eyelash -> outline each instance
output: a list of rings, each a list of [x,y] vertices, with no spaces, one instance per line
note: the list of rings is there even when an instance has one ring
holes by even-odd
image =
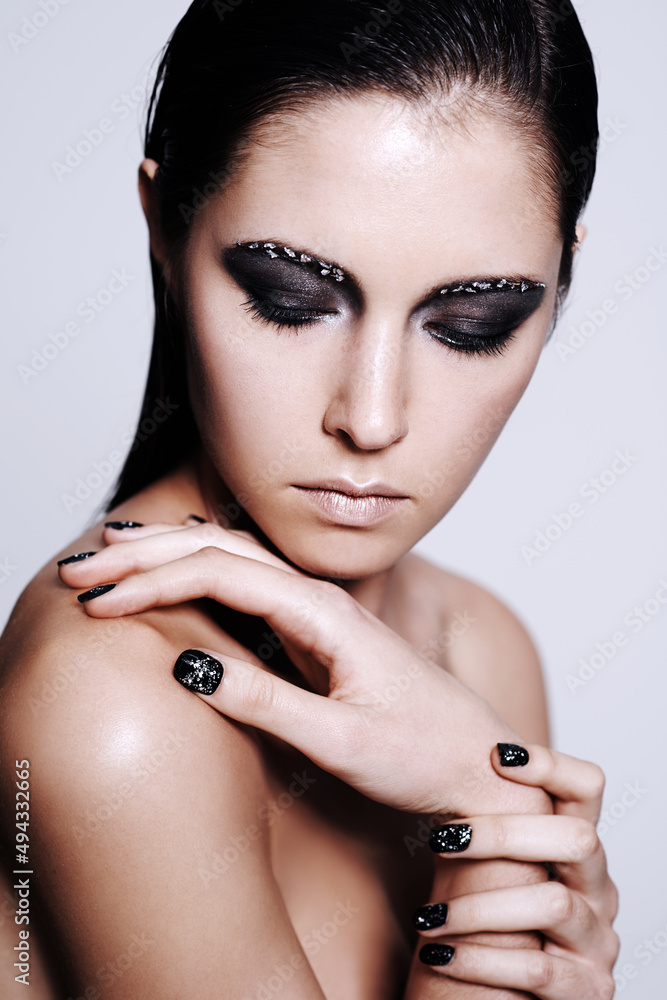
[[[301,310],[294,310],[277,306],[269,301],[251,295],[249,299],[242,304],[253,317],[267,324],[273,324],[279,329],[294,329],[308,325],[318,319],[323,315],[322,311],[314,310],[310,312]]]
[[[465,343],[451,339],[444,334],[457,335],[456,331],[443,325],[437,324],[438,329],[443,333],[437,333],[429,331],[434,338],[457,352],[475,356],[502,356],[515,336],[515,330],[510,330],[487,337],[478,337],[468,334],[462,334],[465,338]]]
[[[440,333],[428,331],[434,338],[456,352],[474,356],[502,356],[515,336],[515,329],[488,337],[476,337],[465,333],[465,343],[451,338],[458,332],[444,325],[431,323],[430,326],[436,326]],[[276,326],[278,330],[291,329],[298,333],[298,328],[310,325],[318,320],[323,315],[322,311],[312,311],[294,310],[277,306],[265,299],[250,295],[249,299],[242,304],[253,317],[263,323]]]

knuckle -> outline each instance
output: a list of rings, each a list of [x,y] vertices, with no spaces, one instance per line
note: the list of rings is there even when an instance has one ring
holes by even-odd
[[[197,551],[192,557],[195,561],[193,564],[191,581],[204,595],[213,596],[214,584],[216,577],[220,570],[220,561],[221,551],[214,546],[205,546]]]
[[[601,798],[605,789],[606,781],[606,777],[604,771],[596,763],[589,763],[590,772],[587,781],[589,797],[594,798]]]
[[[462,906],[460,915],[463,919],[466,927],[478,929],[485,928],[488,924],[488,905],[483,898],[483,894],[477,893],[473,893],[465,899],[464,909]]]
[[[611,972],[606,972],[600,977],[596,987],[596,996],[597,1000],[613,1000],[616,990],[616,983]]]
[[[574,915],[576,903],[573,894],[564,884],[555,881],[545,884],[545,889],[547,893],[549,918],[555,923],[559,924],[568,922]]]
[[[546,990],[552,985],[555,977],[555,965],[551,957],[544,952],[536,952],[531,953],[527,971],[527,985],[529,992],[537,992]]]
[[[220,550],[215,546],[211,544],[207,544],[200,549],[197,553],[198,558],[205,564],[207,564],[213,560],[218,560],[220,556]]]
[[[275,689],[270,676],[266,671],[258,670],[250,673],[243,687],[241,698],[244,709],[251,718],[270,717],[275,705]]]
[[[581,862],[586,861],[593,857],[599,848],[600,842],[595,827],[587,821],[582,819],[577,819],[573,831],[570,846],[571,859],[575,862]]]
[[[204,524],[199,524],[192,529],[194,537],[206,544],[213,545],[221,540],[223,535],[223,530],[218,524],[209,522]]]
[[[511,830],[508,826],[503,816],[494,816],[492,822],[492,833],[494,841],[497,846],[498,850],[502,852],[511,848],[512,837]]]
[[[336,584],[322,580],[312,581],[315,585],[315,593],[323,605],[325,603],[337,610],[345,611],[347,613],[354,613],[354,610],[359,608],[357,601],[345,590]]]
[[[609,895],[608,908],[611,920],[614,920],[618,914],[619,910],[619,892],[617,887],[613,881],[609,878]]]
[[[621,940],[618,934],[610,927],[608,934],[607,950],[609,959],[611,966],[615,963],[620,953],[621,945]]]

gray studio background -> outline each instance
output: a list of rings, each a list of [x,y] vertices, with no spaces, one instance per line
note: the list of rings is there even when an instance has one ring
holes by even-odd
[[[617,926],[625,944],[615,972],[623,1000],[663,1000],[667,978],[667,899],[665,869],[666,695],[667,563],[664,453],[666,360],[667,220],[665,209],[665,47],[667,7],[653,0],[580,0],[576,3],[600,70],[602,145],[596,187],[584,220],[590,228],[567,309],[527,392],[479,476],[452,512],[417,548],[436,562],[476,579],[502,596],[527,624],[543,656],[556,748],[599,762],[608,774],[602,835],[623,902]],[[136,191],[136,168],[141,157],[139,125],[151,62],[188,5],[185,0],[119,0],[111,5],[80,0],[9,0],[0,13],[3,179],[0,209],[0,277],[3,311],[2,529],[0,533],[0,627],[20,592],[39,567],[83,530],[101,503],[135,427],[149,355],[152,305],[145,227]],[[53,166],[103,118],[111,124],[91,153],[65,173]],[[74,505],[77,482],[96,472],[99,485]],[[78,305],[93,296],[99,311],[77,316]],[[78,337],[61,336],[73,320],[80,324]],[[562,515],[578,503],[570,526]],[[35,349],[46,361],[36,373]]]

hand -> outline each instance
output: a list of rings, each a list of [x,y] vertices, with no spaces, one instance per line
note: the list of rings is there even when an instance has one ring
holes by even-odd
[[[607,872],[605,853],[594,829],[600,814],[604,777],[597,766],[534,744],[527,747],[529,762],[520,766],[502,766],[497,749],[492,752],[492,763],[500,775],[523,784],[542,787],[554,797],[555,816],[478,816],[461,821],[464,829],[473,831],[464,856],[469,859],[549,860],[557,881],[463,895],[447,903],[432,903],[416,912],[414,924],[428,943],[421,953],[426,963],[448,961],[433,967],[452,978],[469,982],[526,991],[543,1000],[611,1000],[615,991],[611,972],[619,950],[619,939],[611,927],[618,908],[618,893]],[[466,943],[458,936],[482,932],[514,932],[538,929],[544,936],[543,951],[514,950]],[[443,863],[461,854],[442,854]],[[514,754],[515,761],[526,759],[525,754]]]
[[[81,589],[116,583],[112,590],[84,601],[83,608],[91,617],[113,617],[206,597],[248,614],[263,617],[285,642],[289,656],[320,694],[293,685],[259,663],[207,649],[201,652],[224,665],[224,680],[213,694],[199,694],[215,709],[243,723],[266,730],[298,748],[319,765],[372,798],[399,809],[421,813],[514,810],[520,812],[552,811],[547,796],[535,790],[519,789],[498,777],[488,763],[488,748],[499,740],[514,741],[515,735],[481,698],[418,652],[335,584],[309,577],[277,559],[246,535],[209,524],[190,526],[157,525],[118,532],[106,528],[107,547],[91,557],[60,567],[61,578],[70,586]]]

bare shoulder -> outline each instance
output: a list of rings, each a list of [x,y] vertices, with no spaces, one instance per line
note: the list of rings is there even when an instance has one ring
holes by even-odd
[[[527,741],[547,744],[550,738],[543,677],[538,652],[530,633],[515,612],[495,594],[472,580],[444,569],[415,553],[409,553],[402,561],[402,571],[410,581],[410,587],[423,592],[425,601],[434,602],[433,621],[439,623],[419,651],[437,662],[485,699]]]
[[[116,619],[92,619],[50,568],[43,569],[27,587],[16,606],[0,646],[0,796],[3,840],[11,845],[16,760],[30,762],[30,862],[38,872],[49,929],[72,964],[72,980],[65,988],[77,997],[87,984],[99,982],[109,1000],[128,997],[219,996],[215,983],[228,982],[235,995],[249,995],[258,974],[268,979],[274,964],[284,964],[298,951],[303,997],[323,996],[300,946],[272,870],[267,802],[272,797],[255,732],[217,713],[175,681],[171,672],[178,653],[196,644],[232,653],[236,644],[192,605],[180,605]],[[267,924],[273,933],[257,961],[256,942]],[[119,979],[107,971],[124,955],[132,957]],[[8,946],[0,929],[0,952]]]
[[[186,775],[188,767],[195,767],[200,741],[207,740],[213,759],[233,759],[238,767],[238,778],[257,790],[257,804],[266,794],[259,750],[249,730],[218,715],[180,686],[171,675],[174,663],[181,650],[202,643],[219,649],[222,634],[205,615],[189,604],[113,619],[95,619],[87,615],[74,592],[59,579],[53,559],[38,572],[19,597],[0,642],[0,756],[4,761],[30,757],[34,763],[35,795],[41,780],[44,806],[57,806],[49,789],[57,789],[59,798],[82,797],[95,790],[119,785],[145,771],[147,762],[163,761],[151,786],[155,788]],[[85,550],[103,547],[100,525],[79,540]],[[239,649],[230,637],[225,637],[229,653]],[[67,551],[81,550],[76,544]]]
[[[70,543],[60,552],[52,555],[23,590],[14,607],[0,641],[0,690],[3,694],[1,710],[6,727],[10,710],[24,721],[29,732],[31,721],[40,720],[34,728],[48,730],[51,718],[66,725],[68,713],[94,715],[97,706],[125,703],[127,713],[143,692],[151,691],[169,699],[174,686],[169,667],[174,653],[186,647],[179,644],[194,637],[194,629],[207,620],[189,605],[153,610],[122,618],[102,620],[89,617],[77,599],[77,593],[60,579],[56,561],[73,553],[98,551],[106,546],[103,537],[105,520],[161,521],[177,525],[184,521],[193,491],[187,477],[179,470],[129,499]],[[77,731],[85,729],[85,720],[78,720]]]

